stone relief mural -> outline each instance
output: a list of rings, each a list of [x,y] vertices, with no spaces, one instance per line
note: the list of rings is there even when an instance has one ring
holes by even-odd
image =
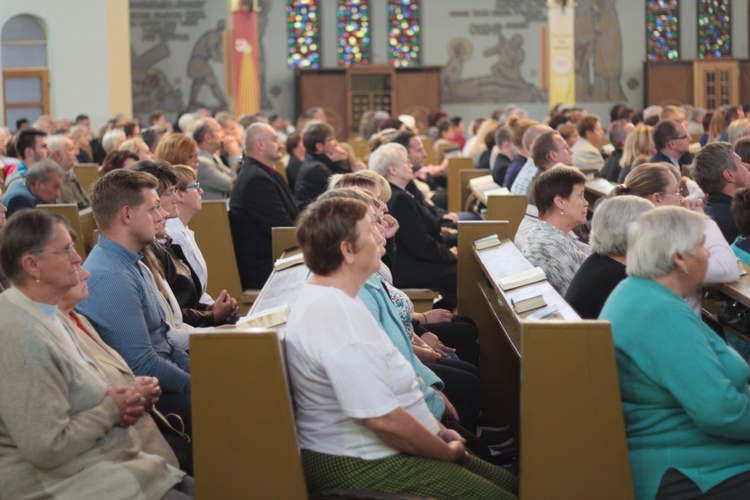
[[[576,48],[576,100],[581,101],[619,101],[627,99],[621,86],[622,68],[622,41],[619,18],[616,9],[615,0],[578,0],[575,20]]]
[[[441,76],[443,102],[450,104],[464,103],[469,104],[507,102],[544,102],[547,98],[547,90],[542,88],[539,76],[543,72],[540,46],[541,30],[547,21],[547,0],[495,0],[484,3],[487,8],[458,9],[447,12],[448,20],[457,36],[448,40],[446,46],[448,58]],[[622,86],[622,41],[619,17],[616,10],[616,0],[578,0],[576,8],[575,32],[576,36],[576,100],[581,101],[614,101],[626,99]]]
[[[226,109],[229,104],[225,89],[224,40],[226,25],[226,3],[222,0],[130,0],[131,50],[131,63],[134,113],[143,116],[158,108],[164,110],[172,121],[181,113],[199,108]],[[268,22],[268,14],[271,8],[271,0],[261,0],[257,3],[261,9],[258,14],[259,66],[262,109],[273,109],[273,103],[267,96],[265,85],[265,51],[263,47],[263,38]]]

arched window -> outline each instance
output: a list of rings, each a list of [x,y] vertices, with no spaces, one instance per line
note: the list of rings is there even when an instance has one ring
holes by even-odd
[[[44,22],[39,18],[29,15],[19,15],[10,19],[3,25],[0,36],[3,88],[3,103],[5,123],[12,129],[19,118],[26,118],[32,123],[43,114],[49,114],[48,58],[47,53],[47,36]]]

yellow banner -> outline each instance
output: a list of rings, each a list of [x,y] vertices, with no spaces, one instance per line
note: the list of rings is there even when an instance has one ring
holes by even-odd
[[[548,92],[550,109],[558,103],[562,103],[571,106],[575,105],[575,49],[574,26],[574,9],[571,5],[563,6],[551,1],[548,5],[548,40],[549,88]]]

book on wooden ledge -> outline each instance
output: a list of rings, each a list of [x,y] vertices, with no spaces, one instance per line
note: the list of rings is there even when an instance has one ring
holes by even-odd
[[[533,289],[511,299],[511,302],[515,311],[520,314],[546,305],[542,291],[538,289]]]
[[[285,304],[277,307],[249,315],[237,322],[237,328],[250,327],[256,327],[267,328],[279,326],[286,323],[290,312],[289,304]]]
[[[541,281],[546,280],[546,275],[540,267],[535,267],[532,269],[521,272],[514,275],[508,276],[502,279],[498,282],[498,286],[505,291],[529,284]]]
[[[277,259],[274,265],[275,270],[279,271],[291,267],[304,263],[304,257],[301,251],[297,253],[286,257]]]
[[[487,186],[498,185],[494,181],[492,175],[486,175],[484,176],[480,176],[469,180],[469,187],[472,189],[479,189],[483,186]]]
[[[474,247],[476,250],[480,250],[497,246],[502,245],[497,234],[493,234],[482,238],[480,238],[474,241]]]

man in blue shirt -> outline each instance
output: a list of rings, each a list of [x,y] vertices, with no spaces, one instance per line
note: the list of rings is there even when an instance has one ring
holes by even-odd
[[[8,176],[5,180],[5,186],[8,191],[9,189],[18,182],[22,182],[30,167],[41,160],[48,158],[49,154],[47,143],[47,133],[42,130],[31,128],[26,128],[18,133],[14,141],[14,146],[20,160],[15,169]]]
[[[122,356],[136,375],[157,377],[164,392],[156,407],[163,413],[176,413],[182,417],[187,433],[191,431],[190,404],[190,361],[187,353],[169,342],[167,334],[170,328],[159,305],[158,289],[153,275],[142,261],[142,249],[155,241],[156,225],[163,221],[156,189],[158,180],[150,174],[118,168],[97,181],[92,190],[91,203],[94,216],[101,234],[97,244],[89,255],[83,267],[92,274],[88,282],[89,294],[76,308],[95,325],[102,339]]]

